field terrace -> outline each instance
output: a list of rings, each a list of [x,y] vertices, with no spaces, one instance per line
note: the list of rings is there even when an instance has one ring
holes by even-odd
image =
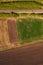
[[[4,17],[0,17],[0,51],[7,50],[13,48],[20,47],[24,45],[25,46],[26,45],[33,44],[31,43],[43,40],[43,15],[41,14],[28,14],[22,13],[24,14],[18,14],[18,15],[16,18],[15,16],[9,17],[7,16],[3,18]],[[39,15],[40,15],[40,16],[39,17]]]

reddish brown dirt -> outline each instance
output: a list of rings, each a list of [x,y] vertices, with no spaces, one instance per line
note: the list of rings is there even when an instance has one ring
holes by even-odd
[[[39,43],[27,46],[19,48],[13,49],[6,51],[0,52],[0,65],[43,65],[43,42],[39,42]]]
[[[17,30],[16,26],[16,22],[13,20],[8,20],[7,23],[8,25],[9,37],[11,44],[13,42],[17,42],[18,40]]]
[[[0,18],[0,21],[6,21],[6,18]]]

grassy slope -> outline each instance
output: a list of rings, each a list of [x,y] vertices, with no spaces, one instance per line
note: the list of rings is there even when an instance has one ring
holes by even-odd
[[[35,1],[39,2],[43,4],[43,0],[35,0]]]
[[[33,17],[37,16],[40,17],[38,16],[43,17],[43,14],[41,13],[34,14],[36,13],[33,14],[33,13],[28,14],[30,13],[20,13],[22,14],[16,13],[15,14],[13,13],[8,14],[10,13],[0,13],[0,18],[3,17],[1,18],[5,17],[3,18],[12,17],[18,17],[23,16],[21,17],[29,15],[30,16],[35,16]]]
[[[7,13],[2,13],[0,14],[0,18],[3,17],[1,18],[5,17],[3,18],[12,17],[18,17],[19,15],[20,14],[15,14],[9,13],[11,14]]]
[[[23,9],[42,9],[42,5],[34,2],[29,1],[31,2],[23,2],[25,1],[21,2],[17,1],[15,2],[11,2],[7,3],[9,2],[5,3],[0,3],[0,9],[17,9],[15,10],[20,9],[20,10]],[[32,6],[31,7],[31,5],[32,5]]]

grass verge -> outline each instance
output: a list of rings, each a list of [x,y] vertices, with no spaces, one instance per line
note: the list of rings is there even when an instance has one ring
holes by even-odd
[[[0,9],[13,9],[20,10],[18,9],[22,10],[23,8],[23,10],[27,9],[31,9],[29,10],[34,9],[43,9],[43,5],[34,1],[14,1],[10,2],[0,2]]]

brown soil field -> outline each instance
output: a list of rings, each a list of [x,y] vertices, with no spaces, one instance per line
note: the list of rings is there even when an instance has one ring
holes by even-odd
[[[22,47],[14,49],[11,49],[7,51],[0,52],[0,65],[43,65],[43,41],[36,43],[35,44]]]
[[[16,23],[14,20],[9,20],[7,21],[9,34],[10,41],[11,43],[19,41],[18,40],[18,36],[17,32]]]
[[[6,18],[0,18],[0,21],[6,21]]]
[[[19,46],[19,45],[18,41],[19,43],[17,31],[15,18],[0,18],[0,51],[3,50],[9,49],[14,47],[14,48]]]

